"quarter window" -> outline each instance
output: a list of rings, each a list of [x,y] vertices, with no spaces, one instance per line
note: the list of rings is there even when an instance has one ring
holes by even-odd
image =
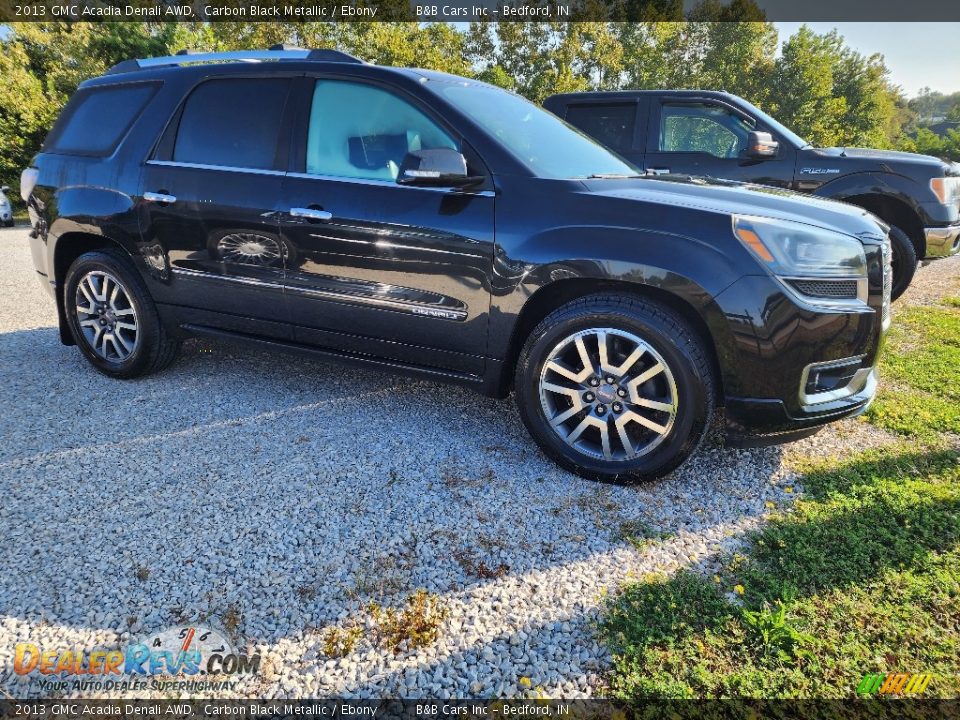
[[[189,97],[183,109],[175,141],[172,159],[179,162],[258,169],[274,168],[282,118],[290,84],[289,78],[267,79],[232,79],[208,81],[199,86]]]
[[[406,153],[418,150],[443,148],[459,149],[458,144],[443,130],[423,113],[394,94],[375,86],[339,80],[317,80],[313,94],[306,155],[306,172],[311,174],[362,179],[395,180]]]
[[[103,156],[111,154],[134,121],[140,114],[159,86],[155,83],[141,83],[83,89],[75,95],[45,143],[44,151],[57,153]]]
[[[690,103],[686,104],[663,105],[659,150],[665,152],[694,152],[705,153],[721,158],[738,158],[745,149],[749,132],[754,129],[751,123],[719,105]]]
[[[575,105],[568,108],[565,120],[612,149],[621,150],[630,150],[633,146],[636,111],[636,104],[597,104]]]

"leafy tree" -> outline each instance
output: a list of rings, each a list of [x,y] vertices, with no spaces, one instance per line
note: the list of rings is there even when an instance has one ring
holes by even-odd
[[[815,145],[834,145],[878,147],[891,147],[899,134],[905,118],[902,93],[889,82],[889,73],[881,55],[865,57],[845,46],[842,37],[835,31],[820,36],[804,26],[783,44],[781,56],[775,63],[769,107],[778,119]]]
[[[167,45],[177,32],[174,24],[84,23],[45,22],[10,25],[11,31],[0,43],[0,136],[0,181],[16,186],[21,169],[28,165],[66,101],[83,80],[102,73],[112,65],[125,59],[167,53]]]

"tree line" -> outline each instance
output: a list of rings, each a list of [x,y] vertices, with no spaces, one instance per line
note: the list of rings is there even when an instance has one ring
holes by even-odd
[[[748,0],[723,5],[717,0],[704,0],[681,21],[647,22],[530,22],[452,24],[406,22],[344,23],[28,23],[9,25],[0,46],[0,181],[13,185],[71,94],[82,80],[100,74],[121,60],[174,53],[185,48],[215,51],[268,47],[279,42],[314,48],[333,47],[380,64],[428,68],[483,79],[539,102],[552,93],[591,90],[682,88],[722,89],[743,96],[816,146],[852,146],[907,149],[960,159],[960,134],[953,130],[944,139],[916,126],[925,111],[922,97],[909,102],[894,83],[881,55],[865,56],[848,47],[836,31],[820,35],[805,27],[786,39],[779,54],[776,26],[755,18]],[[676,17],[675,0],[665,0],[665,17]]]

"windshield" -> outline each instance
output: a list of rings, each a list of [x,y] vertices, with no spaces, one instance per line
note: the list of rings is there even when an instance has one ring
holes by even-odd
[[[560,179],[584,178],[597,175],[640,175],[639,170],[547,111],[515,94],[494,87],[472,83],[468,84],[440,83],[439,91],[445,99],[496,138],[535,175],[545,178]]]
[[[808,142],[749,102],[741,98],[742,103],[758,118],[767,126],[783,137],[798,148],[806,147],[810,145]]]

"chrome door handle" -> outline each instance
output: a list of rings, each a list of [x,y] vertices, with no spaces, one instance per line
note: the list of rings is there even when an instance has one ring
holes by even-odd
[[[176,202],[177,198],[171,195],[161,193],[149,192],[143,192],[143,199],[148,202],[154,202],[166,204],[172,204]]]
[[[647,174],[656,176],[659,175],[665,175],[670,173],[670,168],[657,167],[655,168],[647,168]]]
[[[310,220],[319,220],[324,221],[332,219],[333,216],[331,212],[323,210],[311,208],[291,208],[289,212],[292,217],[298,217]]]

